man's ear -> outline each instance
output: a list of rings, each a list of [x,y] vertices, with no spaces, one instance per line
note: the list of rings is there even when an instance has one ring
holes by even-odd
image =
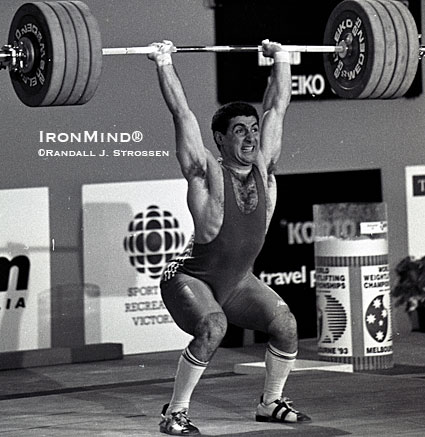
[[[221,132],[217,131],[214,132],[214,137],[216,144],[220,147],[222,146],[223,142],[223,134]]]

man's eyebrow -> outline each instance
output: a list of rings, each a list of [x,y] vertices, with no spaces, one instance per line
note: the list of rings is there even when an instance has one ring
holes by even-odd
[[[244,124],[246,123],[238,122],[240,123],[236,123],[232,128],[232,130],[236,128],[237,127],[241,126],[246,128],[253,127],[256,125],[258,125],[258,122],[254,122],[254,123],[250,125]]]

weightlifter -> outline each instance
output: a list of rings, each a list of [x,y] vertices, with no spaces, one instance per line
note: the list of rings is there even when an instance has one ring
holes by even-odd
[[[171,401],[163,407],[159,431],[172,435],[198,435],[199,430],[188,417],[190,398],[195,387],[225,335],[228,321],[242,328],[262,331],[270,336],[265,353],[266,374],[264,390],[256,410],[256,421],[298,422],[311,420],[308,416],[296,410],[288,398],[283,397],[282,392],[297,355],[297,328],[295,319],[287,305],[274,291],[252,274],[253,264],[262,247],[276,202],[275,167],[281,151],[284,116],[290,101],[291,85],[289,55],[280,44],[266,40],[262,42],[263,55],[274,59],[274,65],[264,97],[261,120],[254,106],[241,102],[226,104],[215,113],[212,120],[212,133],[221,156],[217,161],[203,142],[196,117],[189,107],[183,88],[172,63],[173,44],[169,41],[151,44],[157,49],[147,56],[156,63],[161,91],[174,120],[176,139],[176,151],[181,170],[188,183],[188,206],[193,218],[195,229],[192,239],[182,254],[168,264],[161,277],[161,289],[163,301],[178,326],[194,337],[179,359]]]

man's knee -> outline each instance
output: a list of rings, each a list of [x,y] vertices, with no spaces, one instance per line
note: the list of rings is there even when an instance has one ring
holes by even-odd
[[[292,352],[296,350],[298,340],[296,319],[289,309],[287,304],[280,306],[273,319],[268,326],[268,333],[273,344],[280,349],[288,352]]]
[[[195,328],[194,337],[198,339],[201,339],[209,344],[218,346],[226,333],[227,327],[227,320],[225,314],[220,312],[211,313],[202,318],[197,324]]]

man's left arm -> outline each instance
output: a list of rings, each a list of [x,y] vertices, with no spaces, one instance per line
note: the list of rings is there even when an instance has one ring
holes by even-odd
[[[274,62],[269,79],[268,85],[263,98],[263,115],[261,125],[261,137],[260,141],[261,151],[269,174],[273,173],[281,152],[282,145],[283,125],[285,114],[291,98],[291,73],[289,53],[283,50],[281,44],[270,42],[266,39],[263,43],[263,52],[264,56],[273,58]]]

